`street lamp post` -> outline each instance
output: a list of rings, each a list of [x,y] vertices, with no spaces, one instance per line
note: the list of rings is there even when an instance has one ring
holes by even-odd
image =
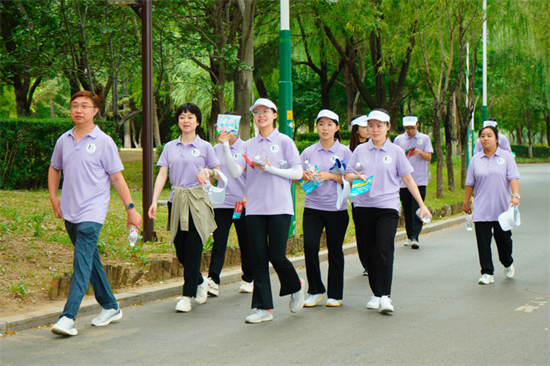
[[[153,111],[153,81],[152,58],[152,0],[108,0],[109,4],[123,7],[132,8],[140,17],[142,21],[142,114],[143,118],[142,137],[143,177],[142,207],[143,211],[142,231],[143,241],[148,242],[156,241],[156,234],[154,230],[154,221],[149,218],[147,213],[152,202],[153,192],[153,135],[152,131]]]

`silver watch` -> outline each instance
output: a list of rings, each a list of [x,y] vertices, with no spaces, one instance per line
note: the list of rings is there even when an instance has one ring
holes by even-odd
[[[521,197],[519,193],[514,193],[510,196],[513,198],[516,197],[516,198],[520,199]]]

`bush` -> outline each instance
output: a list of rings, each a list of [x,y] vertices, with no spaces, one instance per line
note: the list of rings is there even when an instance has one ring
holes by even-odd
[[[56,141],[61,135],[75,126],[71,119],[2,119],[0,123],[0,189],[28,189],[47,188],[47,177],[51,158]],[[103,131],[110,135],[120,147],[121,140],[116,136],[116,123],[108,121],[94,121]]]
[[[533,158],[549,158],[550,156],[550,150],[548,147],[542,146],[533,146],[532,150],[533,156]],[[528,151],[528,146],[518,145],[512,145],[511,147],[513,152],[515,153],[517,157],[529,158]]]

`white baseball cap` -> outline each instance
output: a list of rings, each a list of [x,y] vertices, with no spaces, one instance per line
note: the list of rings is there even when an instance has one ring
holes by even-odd
[[[483,127],[488,127],[488,126],[492,127],[496,127],[497,126],[497,122],[495,122],[497,121],[487,120],[483,122]]]
[[[367,121],[374,120],[378,120],[380,121],[389,123],[390,121],[390,116],[386,113],[382,111],[378,110],[374,110],[370,112],[367,118]]]
[[[356,125],[364,127],[366,127],[368,122],[367,117],[368,116],[363,115],[361,116],[360,116],[351,121],[351,126]]]
[[[419,119],[415,116],[407,116],[403,118],[403,126],[415,126],[418,120]]]
[[[335,121],[336,121],[337,125],[339,121],[339,118],[337,114],[327,109],[322,109],[318,114],[315,120],[316,123],[320,118],[325,117]]]
[[[258,98],[254,103],[248,110],[252,112],[257,106],[263,106],[274,109],[275,111],[276,112],[277,112],[277,108],[275,104],[270,100],[266,98]]]

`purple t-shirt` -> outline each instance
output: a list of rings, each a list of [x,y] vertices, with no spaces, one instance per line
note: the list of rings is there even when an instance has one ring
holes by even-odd
[[[236,178],[233,178],[228,171],[227,165],[222,144],[218,144],[213,147],[216,155],[220,162],[220,170],[225,174],[228,179],[225,200],[222,204],[215,204],[213,208],[234,208],[237,201],[242,201],[244,197],[245,193],[246,172]],[[242,154],[244,143],[239,137],[230,148],[231,154],[235,160]]]
[[[426,153],[434,153],[430,138],[428,135],[417,132],[414,137],[410,137],[405,133],[402,134],[396,137],[393,143],[401,147],[405,152],[413,147]],[[428,161],[418,154],[419,155],[410,156],[408,159],[414,170],[412,176],[418,186],[427,186],[428,182]],[[400,186],[401,188],[405,188],[406,186],[401,179]]]
[[[291,185],[291,180],[267,172],[260,169],[253,169],[248,165],[243,157],[239,156],[236,162],[239,165],[246,168],[246,194],[247,198],[246,211],[246,215],[278,215],[283,214],[294,215],[292,198],[290,189]],[[270,135],[264,139],[260,134],[244,143],[243,153],[247,155],[252,162],[256,154],[263,155],[267,157],[274,168],[281,168],[281,161],[286,161],[289,167],[300,164],[300,158],[298,150],[293,140],[287,136],[274,129]]]
[[[305,162],[307,159],[310,164],[318,167],[321,172],[328,172],[334,166],[336,157],[347,165],[351,157],[351,152],[347,146],[342,145],[337,139],[329,150],[325,150],[319,142],[310,146],[303,151],[301,155],[302,168],[306,170]],[[327,211],[336,211],[337,191],[337,183],[333,180],[328,180],[316,188],[309,194],[305,198],[305,208]],[[347,209],[346,205],[342,205],[340,209],[342,211]]]
[[[76,143],[73,132],[74,128],[66,132],[57,140],[51,160],[51,165],[54,169],[63,171],[63,181],[61,199],[61,211],[64,219],[72,223],[92,222],[103,224],[108,210],[110,195],[110,175],[124,169],[119,155],[117,147],[112,138],[101,131],[99,127],[95,126],[91,133],[83,137]]]
[[[508,139],[503,135],[499,133],[499,142],[498,147],[511,153],[512,152],[510,144]],[[483,148],[481,144],[479,137],[475,142],[474,155],[483,150]]]
[[[483,151],[474,155],[468,167],[466,182],[466,186],[473,186],[475,191],[474,195],[473,222],[487,222],[498,221],[498,216],[506,210],[511,199],[511,192],[510,181],[514,179],[519,179],[520,175],[515,160],[511,154],[507,151],[497,147],[496,152],[489,158]]]
[[[199,185],[197,177],[198,170],[206,167],[210,169],[216,166],[220,163],[211,144],[203,140],[197,135],[191,144],[185,145],[181,142],[180,138],[171,141],[166,144],[158,161],[156,166],[163,167],[169,168],[169,179],[172,186],[190,188]],[[168,201],[172,203],[174,192],[172,189]]]
[[[414,171],[408,159],[405,156],[402,148],[392,143],[387,139],[383,146],[379,149],[374,146],[372,140],[357,147],[353,153],[346,171],[348,173],[353,173],[357,162],[360,162],[363,167],[363,174],[368,177],[374,175],[372,182],[371,188],[368,192],[356,197],[353,201],[355,207],[368,207],[400,210],[400,199],[399,195],[400,183],[400,178]]]

